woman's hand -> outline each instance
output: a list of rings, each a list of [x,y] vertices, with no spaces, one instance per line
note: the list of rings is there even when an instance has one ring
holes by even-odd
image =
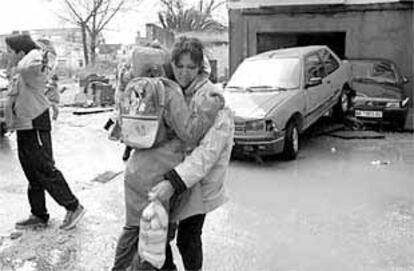
[[[158,198],[161,202],[165,202],[169,200],[174,193],[174,189],[170,182],[166,180],[164,180],[153,187],[149,193],[149,199],[152,200],[155,198]]]
[[[59,109],[58,109],[57,105],[52,105],[52,120],[56,121],[58,117],[59,113]]]
[[[201,98],[199,103],[198,106],[198,110],[202,112],[210,118],[208,119],[210,119],[214,120],[219,110],[223,109],[225,104],[224,98],[223,95],[217,92],[209,92]]]

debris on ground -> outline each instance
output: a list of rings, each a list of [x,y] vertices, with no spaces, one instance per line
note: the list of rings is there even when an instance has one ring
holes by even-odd
[[[110,181],[120,174],[122,173],[122,171],[116,172],[110,171],[106,171],[103,173],[98,175],[98,176],[91,180],[93,182],[106,183]]]
[[[323,126],[316,131],[310,131],[310,135],[313,137],[325,135],[329,135],[329,134],[337,131],[341,131],[345,129],[345,125],[341,123],[330,123],[324,126]]]
[[[74,115],[81,115],[94,114],[99,113],[110,112],[114,110],[113,108],[106,108],[102,107],[104,108],[85,108],[79,109],[73,112]]]
[[[362,121],[359,120],[355,117],[350,115],[346,115],[344,119],[343,121],[344,121],[345,126],[349,127],[350,129],[354,131],[363,130],[365,129],[365,127]]]
[[[19,231],[15,231],[17,232],[12,232],[10,235],[10,239],[13,240],[20,238],[23,234],[23,232]]]
[[[385,137],[385,135],[384,134],[373,131],[339,131],[329,134],[329,136],[344,139],[384,139]]]
[[[375,160],[371,161],[371,164],[374,165],[387,165],[391,164],[391,162],[387,160]]]

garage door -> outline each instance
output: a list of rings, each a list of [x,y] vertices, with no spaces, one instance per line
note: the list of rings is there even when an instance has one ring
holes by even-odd
[[[346,32],[324,32],[288,33],[275,32],[271,33],[257,33],[257,53],[264,52],[270,50],[284,48],[299,46],[316,45],[326,45],[329,47],[342,58],[345,57],[345,46]]]

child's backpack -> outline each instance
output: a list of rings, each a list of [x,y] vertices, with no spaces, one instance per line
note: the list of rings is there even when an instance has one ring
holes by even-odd
[[[147,149],[153,147],[159,134],[163,116],[165,104],[165,88],[161,78],[136,77],[129,82],[120,101],[120,113],[121,139],[126,145],[137,149]]]

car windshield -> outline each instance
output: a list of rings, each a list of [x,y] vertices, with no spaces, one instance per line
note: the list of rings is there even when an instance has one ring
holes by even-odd
[[[277,59],[265,59],[245,61],[239,66],[231,78],[227,85],[227,88],[237,90],[243,90],[251,92],[263,91],[284,90],[299,88],[299,83],[300,71],[299,58],[281,58]]]
[[[359,81],[374,81],[380,83],[397,83],[398,77],[393,68],[391,64],[386,62],[380,61],[373,62],[363,61],[352,61],[352,75],[354,80]]]

